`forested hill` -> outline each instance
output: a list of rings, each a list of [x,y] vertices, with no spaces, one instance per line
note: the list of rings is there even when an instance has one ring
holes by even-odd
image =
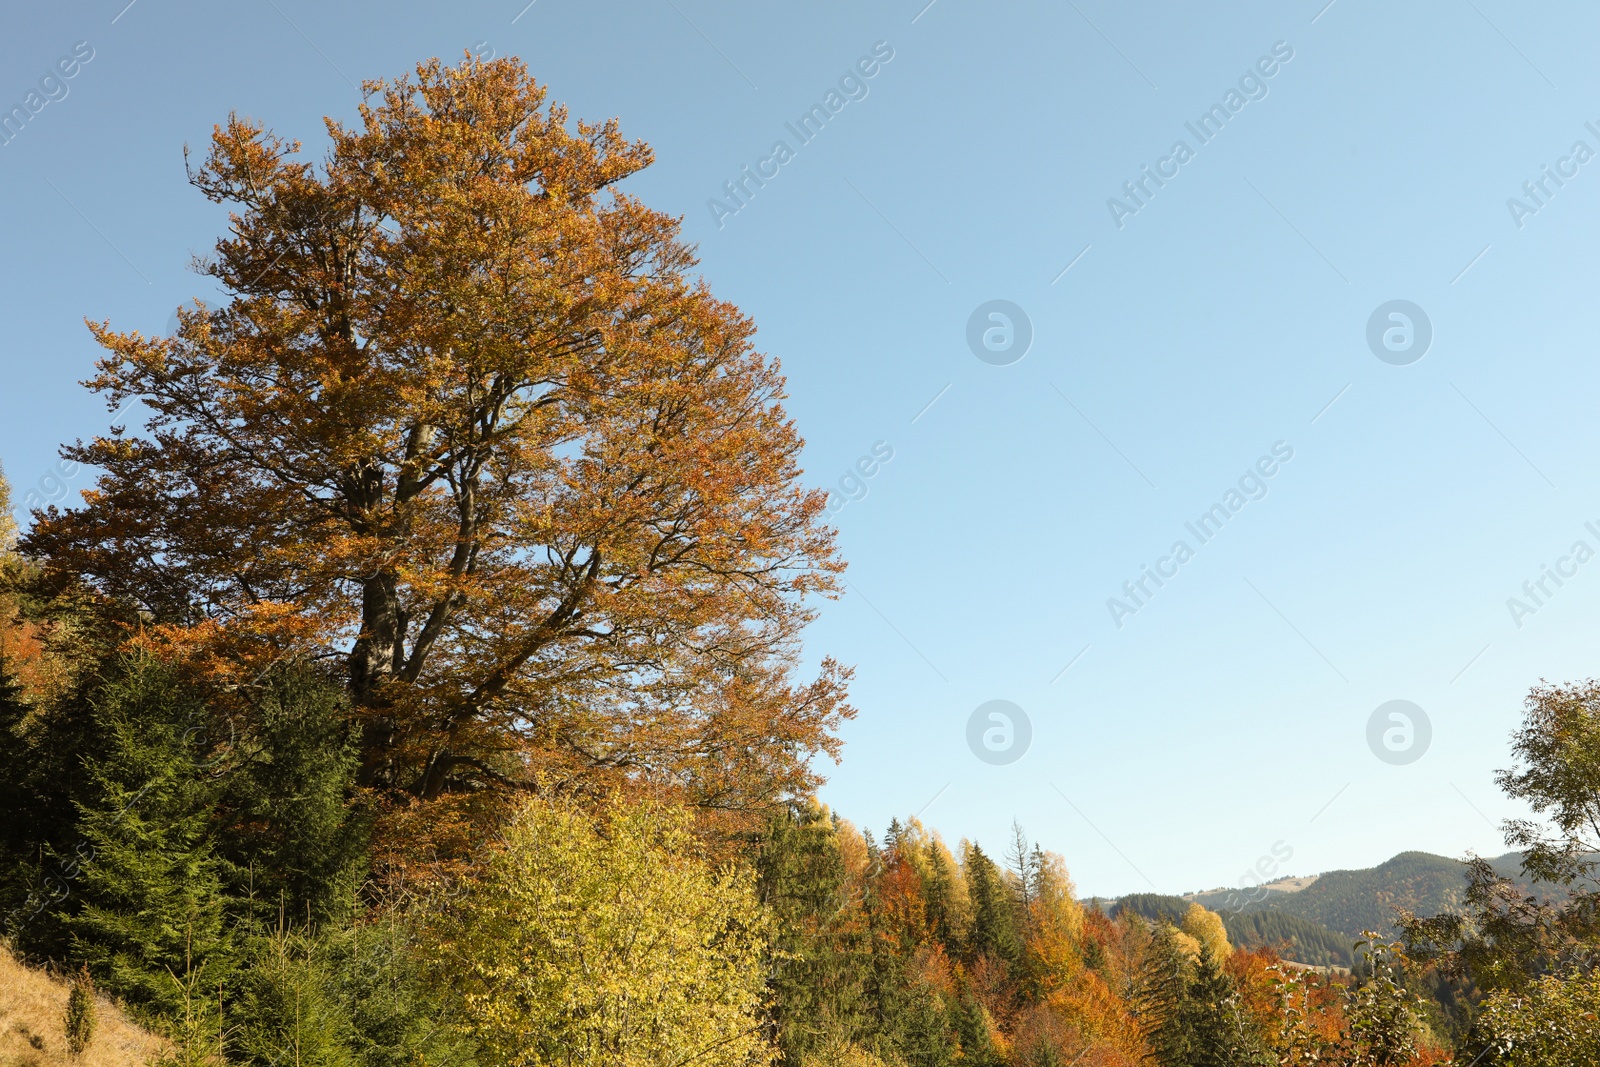
[[[1222,914],[1231,942],[1244,947],[1287,946],[1286,957],[1303,963],[1324,966],[1350,966],[1351,945],[1365,929],[1393,935],[1396,907],[1427,917],[1459,909],[1464,902],[1467,866],[1462,861],[1411,850],[1372,868],[1334,871],[1321,874],[1306,888],[1292,892],[1268,890],[1263,898],[1240,906],[1237,891],[1221,890],[1182,897],[1157,894],[1134,894],[1112,901],[1094,901],[1111,915],[1125,908],[1152,920],[1177,922],[1192,901]],[[1509,853],[1490,861],[1495,869],[1528,890],[1530,884],[1521,876],[1519,853]]]
[[[1221,913],[1230,944],[1246,949],[1269,948],[1296,962],[1318,966],[1349,967],[1352,959],[1351,940],[1312,921],[1274,911],[1259,910],[1246,913]],[[1179,924],[1192,902],[1181,897],[1158,894],[1132,894],[1110,903],[1098,902],[1113,918],[1124,911],[1133,912],[1154,923]]]
[[[1274,911],[1313,922],[1349,939],[1358,938],[1363,930],[1374,930],[1387,934],[1394,932],[1395,908],[1404,909],[1424,917],[1457,910],[1463,905],[1467,881],[1467,866],[1461,861],[1417,851],[1404,852],[1373,868],[1325,872],[1306,888],[1295,893],[1273,894],[1262,901],[1245,906],[1243,912]],[[1499,872],[1528,888],[1521,878],[1519,856],[1512,852],[1490,861]]]

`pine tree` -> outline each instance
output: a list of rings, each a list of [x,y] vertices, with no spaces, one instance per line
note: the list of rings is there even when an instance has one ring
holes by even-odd
[[[982,1005],[969,990],[960,994],[950,1014],[961,1049],[960,1063],[974,1067],[1004,1067],[1005,1058],[995,1045],[991,1031],[991,1020]]]
[[[8,918],[7,927],[21,922],[30,882],[23,874],[38,837],[37,816],[40,809],[32,790],[32,746],[24,731],[31,710],[20,684],[12,673],[7,660],[0,648],[0,811],[5,814],[0,820],[0,914]]]
[[[237,893],[250,895],[257,903],[259,919],[282,913],[292,923],[307,922],[320,926],[348,917],[360,878],[365,872],[368,821],[352,802],[359,759],[357,732],[339,688],[303,665],[273,670],[262,682],[243,735],[237,738],[238,768],[227,776],[221,802],[219,852],[230,863]]]
[[[97,1021],[96,1001],[93,980],[86,967],[82,967],[73,980],[65,1010],[64,1029],[69,1051],[75,1056],[80,1055],[92,1043]]]
[[[964,874],[973,909],[973,927],[971,941],[971,954],[975,957],[989,952],[1008,963],[1015,962],[1021,955],[1022,943],[1014,897],[1004,880],[1000,870],[976,843],[968,843],[963,864]]]
[[[1013,889],[1021,909],[1025,915],[1035,895],[1037,887],[1037,874],[1033,859],[1038,850],[1037,844],[1030,853],[1025,833],[1019,822],[1014,820],[1012,826],[1012,838],[1005,857],[1007,868],[1013,879]]]
[[[949,955],[955,957],[959,955],[968,932],[963,911],[957,900],[958,872],[954,870],[943,845],[936,840],[928,850],[927,861],[927,873],[923,888],[931,932]]]
[[[1140,968],[1134,1001],[1153,1061],[1161,1067],[1188,1067],[1193,1041],[1188,1028],[1191,1015],[1188,998],[1191,978],[1192,964],[1176,941],[1175,930],[1167,923],[1156,930]]]
[[[829,1047],[847,1044],[869,1045],[877,1029],[869,991],[872,980],[870,949],[865,936],[860,900],[853,899],[834,824],[821,809],[799,806],[774,818],[756,860],[760,900],[775,915],[776,931],[769,982],[774,1035],[786,1063],[794,1064]]]
[[[103,743],[102,752],[85,759],[90,789],[76,804],[78,830],[89,849],[76,889],[59,915],[70,939],[71,956],[86,963],[102,985],[146,1015],[173,1020],[203,1020],[211,1014],[207,1003],[228,971],[231,941],[225,928],[221,867],[207,834],[214,789],[202,776],[191,740],[192,723],[203,720],[206,709],[167,669],[147,660],[130,659],[94,693],[94,719]]]
[[[338,996],[334,979],[314,940],[291,934],[282,927],[270,934],[257,938],[241,976],[241,993],[229,1013],[237,1037],[231,1042],[238,1060],[251,1067],[277,1067],[284,1064],[299,1067],[355,1067],[355,1029],[347,1009]]]
[[[1209,943],[1203,942],[1185,1000],[1189,1044],[1189,1067],[1269,1067],[1270,1062],[1252,1023],[1241,1008],[1238,991],[1232,978],[1222,969],[1221,962]]]

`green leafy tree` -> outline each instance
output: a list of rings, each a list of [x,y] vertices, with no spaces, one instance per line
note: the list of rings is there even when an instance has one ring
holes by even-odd
[[[1526,701],[1523,722],[1512,738],[1517,765],[1498,773],[1497,782],[1509,797],[1525,802],[1541,818],[1509,821],[1505,827],[1507,845],[1522,852],[1522,871],[1534,879],[1534,892],[1523,889],[1479,857],[1468,862],[1468,885],[1464,907],[1433,917],[1402,916],[1400,926],[1410,953],[1420,959],[1440,959],[1447,974],[1488,991],[1520,990],[1543,975],[1586,971],[1600,964],[1600,680],[1581,683],[1533,688]]]
[[[1589,1067],[1600,1062],[1600,972],[1564,976],[1546,975],[1531,982],[1521,991],[1497,991],[1481,1004],[1474,1040],[1467,1049],[1486,1067]]]
[[[1409,1063],[1418,1051],[1418,1039],[1422,1027],[1419,998],[1407,988],[1403,973],[1405,960],[1400,943],[1383,943],[1375,932],[1368,931],[1355,945],[1361,977],[1346,995],[1345,1010],[1348,1021],[1346,1038],[1348,1067],[1386,1067]]]

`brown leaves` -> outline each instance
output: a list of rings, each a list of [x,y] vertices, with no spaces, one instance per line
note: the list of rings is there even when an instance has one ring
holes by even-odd
[[[137,394],[154,413],[143,437],[98,439],[68,452],[107,471],[82,510],[41,516],[27,546],[54,566],[146,611],[160,640],[226,659],[291,649],[344,656],[368,729],[368,784],[429,797],[544,773],[622,781],[736,814],[815,786],[811,754],[834,751],[848,673],[829,661],[811,683],[791,679],[812,593],[831,594],[841,568],[819,494],[798,484],[800,439],[783,410],[779,368],[751,347],[752,323],[686,273],[695,265],[672,220],[611,188],[650,162],[648,147],[623,140],[616,123],[573,124],[517,61],[427,63],[412,77],[370,84],[358,125],[327,124],[333,148],[319,169],[256,123],[230,118],[191,181],[235,212],[206,269],[231,293],[222,307],[183,312],[177,336],[152,339],[91,326],[107,354],[90,386],[116,399]]]

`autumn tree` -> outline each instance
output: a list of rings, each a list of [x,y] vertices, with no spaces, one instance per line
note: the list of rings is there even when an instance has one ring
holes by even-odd
[[[0,468],[0,552],[9,552],[15,543],[17,531],[12,505],[10,487],[2,468]]]
[[[437,949],[437,980],[446,997],[458,1006],[464,1028],[483,1046],[487,1062],[523,1067],[681,1067],[753,1067],[770,1061],[772,1050],[761,1033],[764,975],[759,963],[768,937],[752,874],[730,866],[717,870],[698,856],[683,811],[608,802],[597,820],[575,807],[531,798],[509,822],[468,894],[442,908],[428,928]]]
[[[1220,965],[1231,955],[1232,950],[1224,923],[1219,915],[1197,903],[1191,903],[1184,916],[1181,926],[1183,932],[1196,940],[1202,948],[1210,951]]]
[[[368,82],[357,122],[326,121],[331,147],[319,167],[256,121],[235,116],[215,130],[191,183],[231,211],[229,231],[199,267],[227,293],[221,305],[182,308],[176,335],[158,338],[91,324],[106,353],[89,385],[114,405],[137,396],[151,414],[142,434],[118,432],[64,449],[65,456],[103,471],[81,508],[38,513],[24,549],[105,596],[136,605],[151,623],[147,639],[214,656],[215,671],[293,653],[340,656],[363,728],[362,781],[417,798],[604,770],[676,790],[713,811],[742,811],[815,785],[810,756],[835,749],[846,672],[829,660],[810,682],[795,677],[798,634],[841,570],[820,492],[799,484],[801,439],[785,413],[779,366],[752,347],[753,323],[701,283],[677,222],[618,188],[653,159],[646,144],[624,140],[616,122],[573,123],[515,59],[455,65],[431,61],[398,80]]]

